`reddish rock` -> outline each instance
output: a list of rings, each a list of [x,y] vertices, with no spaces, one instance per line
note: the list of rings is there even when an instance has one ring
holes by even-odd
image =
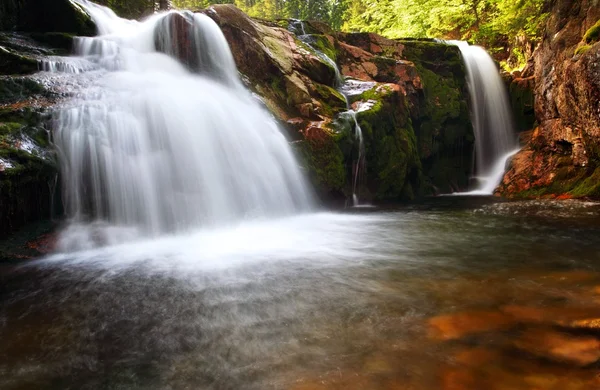
[[[519,349],[541,357],[578,366],[586,366],[596,362],[600,359],[600,340],[590,336],[580,337],[570,335],[551,330],[545,330],[532,329],[524,332],[517,339],[513,344]]]
[[[439,316],[428,319],[429,331],[428,333],[430,338],[441,340],[449,340],[458,339],[485,332],[501,330],[510,328],[516,323],[513,317],[504,313],[491,311],[472,311]]]
[[[581,170],[600,157],[600,82],[600,43],[596,42],[583,54],[573,54],[580,45],[585,32],[600,19],[600,9],[593,0],[570,2],[562,0],[554,2],[541,45],[536,49],[532,62],[522,71],[520,84],[534,76],[535,80],[535,113],[539,126],[536,134],[520,154],[514,158],[498,192],[506,196],[518,196],[525,192],[527,196],[561,195],[567,193],[596,196],[600,194],[595,186],[581,185],[583,181],[595,173],[596,163],[589,169]]]

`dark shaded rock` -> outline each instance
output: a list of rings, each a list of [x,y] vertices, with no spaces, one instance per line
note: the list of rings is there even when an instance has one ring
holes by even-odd
[[[69,0],[56,0],[52,1],[44,0],[4,0],[0,6],[0,31],[22,31],[47,32],[63,32],[72,33],[77,35],[90,36],[95,35],[96,31],[96,27],[87,13],[79,6]]]
[[[468,106],[468,90],[466,84],[466,72],[459,49],[454,46],[427,41],[403,40],[405,57],[414,63],[422,81],[423,93],[419,95],[411,114],[418,143],[419,155],[423,165],[423,172],[428,184],[424,189],[427,193],[445,193],[467,190],[473,165],[474,136]]]
[[[516,78],[511,81],[509,89],[509,95],[516,125],[516,130],[519,132],[530,130],[534,128],[535,121],[534,100],[535,76],[525,78]]]

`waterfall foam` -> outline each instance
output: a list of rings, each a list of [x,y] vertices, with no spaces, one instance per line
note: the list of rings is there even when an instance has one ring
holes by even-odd
[[[515,133],[511,109],[504,84],[500,76],[496,65],[491,57],[482,47],[470,45],[466,42],[458,41],[448,41],[448,43],[456,45],[460,49],[467,71],[469,89],[471,101],[471,114],[475,135],[476,172],[479,183],[473,194],[492,194],[502,179],[508,159],[519,150],[517,138]]]
[[[274,121],[241,85],[232,56],[224,36],[214,21],[205,15],[172,12],[155,15],[141,23],[118,18],[111,10],[85,0],[75,0],[92,16],[101,35],[93,38],[79,38],[77,42],[78,58],[70,64],[90,63],[95,74],[91,82],[62,107],[55,117],[54,142],[59,152],[64,183],[64,199],[67,212],[74,222],[70,230],[79,231],[76,239],[64,238],[65,248],[91,245],[83,238],[107,235],[106,224],[125,239],[131,239],[132,234],[121,234],[131,228],[146,237],[205,226],[221,225],[247,218],[253,219],[292,214],[311,208],[312,198],[289,144]],[[178,38],[171,35],[174,15],[183,18],[189,29],[190,42],[177,42],[178,48],[169,47]],[[82,73],[76,77],[85,77],[88,67],[57,65],[43,68],[49,71]],[[195,62],[190,66],[175,59],[177,49],[192,50]],[[81,234],[80,229],[86,226],[94,231],[90,234]],[[114,239],[100,238],[104,243],[114,243]],[[101,235],[94,232],[103,228]]]

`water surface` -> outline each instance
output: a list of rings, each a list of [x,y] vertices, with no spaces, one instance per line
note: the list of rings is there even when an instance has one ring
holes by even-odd
[[[60,254],[29,263],[0,266],[0,389],[569,389],[600,388],[594,363],[583,362],[539,350],[550,331],[565,335],[567,350],[571,340],[593,340],[596,328],[571,325],[570,321],[600,318],[598,258],[600,245],[600,205],[592,202],[502,202],[480,197],[444,198],[393,209],[364,209],[342,213],[318,213],[274,220],[248,222],[222,228],[68,254]]]

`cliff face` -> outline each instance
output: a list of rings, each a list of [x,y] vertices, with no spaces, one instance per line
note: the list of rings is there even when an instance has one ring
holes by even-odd
[[[523,79],[515,81],[522,84],[526,81],[533,86],[535,116],[538,126],[528,134],[525,147],[513,160],[497,192],[510,197],[529,197],[562,195],[569,196],[600,196],[600,52],[599,33],[600,5],[597,0],[566,1],[558,0],[553,4],[542,43],[535,51],[533,61],[523,73]],[[527,98],[527,87],[520,91]]]

